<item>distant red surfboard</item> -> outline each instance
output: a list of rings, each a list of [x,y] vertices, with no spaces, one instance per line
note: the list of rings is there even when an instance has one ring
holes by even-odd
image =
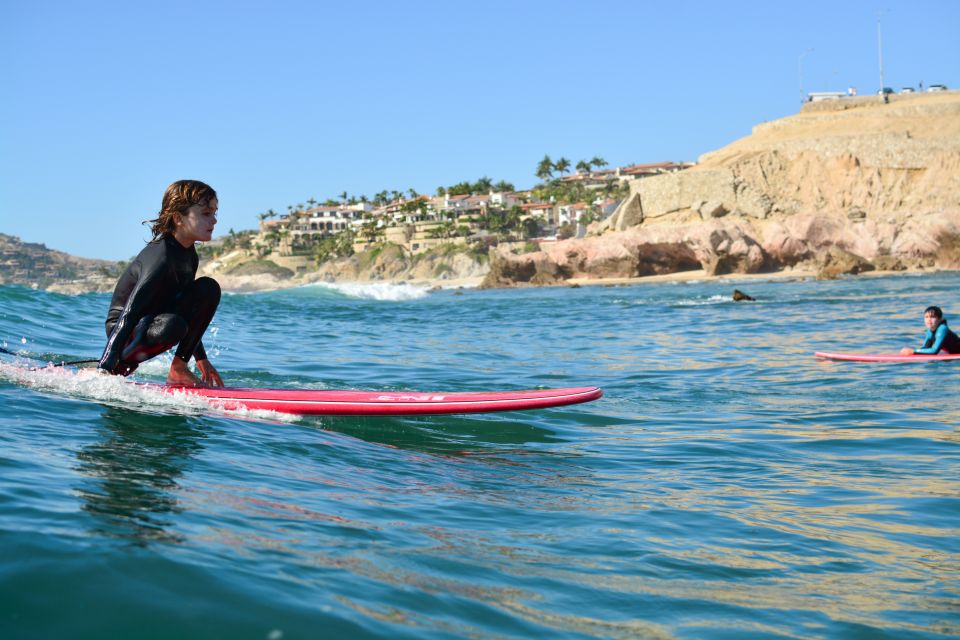
[[[815,357],[825,359],[844,361],[869,362],[894,363],[913,363],[934,361],[953,360],[960,360],[960,354],[933,354],[929,355],[925,354],[908,355],[894,354],[855,354],[823,352],[815,352]]]
[[[538,409],[588,402],[602,397],[603,391],[596,387],[584,387],[536,390],[493,392],[456,392],[370,391],[269,389],[245,388],[196,388],[161,385],[148,385],[169,393],[181,393],[206,399],[214,406],[228,410],[267,410],[297,415],[400,416],[493,412]]]

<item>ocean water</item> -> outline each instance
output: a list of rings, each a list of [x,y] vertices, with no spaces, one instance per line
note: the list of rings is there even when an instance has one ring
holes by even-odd
[[[960,273],[833,280],[754,280],[512,290],[426,290],[408,286],[319,286],[226,297],[204,343],[225,380],[236,386],[464,391],[598,385],[607,395],[594,403],[547,410],[466,416],[292,419],[269,413],[225,414],[151,394],[118,379],[39,368],[34,356],[59,361],[100,355],[107,295],[68,296],[0,286],[0,345],[20,355],[0,358],[0,638],[229,638],[233,639],[366,638],[940,638],[960,636],[960,363],[893,365],[819,362],[814,350],[878,352],[920,345],[923,307],[939,303],[960,328]],[[171,360],[166,355],[140,368],[138,380],[162,380]],[[759,300],[732,303],[734,286]]]

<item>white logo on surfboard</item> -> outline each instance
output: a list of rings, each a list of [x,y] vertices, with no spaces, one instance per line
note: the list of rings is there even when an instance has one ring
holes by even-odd
[[[378,401],[389,401],[412,402],[422,402],[441,401],[445,399],[445,395],[380,395],[372,399]]]

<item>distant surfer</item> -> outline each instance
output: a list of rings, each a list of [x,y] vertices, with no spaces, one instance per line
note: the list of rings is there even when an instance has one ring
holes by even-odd
[[[951,354],[960,354],[960,337],[948,328],[946,319],[944,319],[942,309],[936,306],[931,306],[924,310],[924,323],[926,327],[923,347],[916,349],[906,347],[901,350],[901,355],[926,354],[936,354],[942,351]]]
[[[221,377],[207,357],[201,338],[216,312],[221,296],[219,284],[210,277],[195,278],[199,262],[194,243],[210,240],[217,220],[218,201],[216,192],[202,181],[180,180],[166,188],[158,217],[150,221],[153,238],[121,275],[115,288],[105,324],[108,341],[97,367],[115,375],[129,375],[143,362],[178,345],[167,378],[167,384],[194,386],[224,386]],[[188,366],[192,356],[202,377],[197,378]]]

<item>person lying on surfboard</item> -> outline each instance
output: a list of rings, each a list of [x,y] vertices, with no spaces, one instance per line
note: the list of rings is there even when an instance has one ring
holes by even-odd
[[[97,368],[115,375],[129,375],[143,362],[178,345],[167,378],[167,384],[194,386],[224,386],[221,377],[208,358],[201,339],[217,309],[221,294],[219,283],[208,277],[195,278],[199,260],[194,243],[211,240],[218,207],[217,193],[209,186],[197,180],[181,180],[173,183],[166,189],[158,217],[150,221],[153,238],[130,264],[117,282],[105,322],[107,342]],[[202,377],[197,378],[188,366],[192,356]]]
[[[906,347],[901,350],[901,355],[926,354],[936,354],[942,351],[952,354],[960,354],[960,337],[948,328],[946,319],[944,319],[942,310],[936,306],[930,306],[924,312],[924,323],[926,327],[923,347],[916,349]]]

